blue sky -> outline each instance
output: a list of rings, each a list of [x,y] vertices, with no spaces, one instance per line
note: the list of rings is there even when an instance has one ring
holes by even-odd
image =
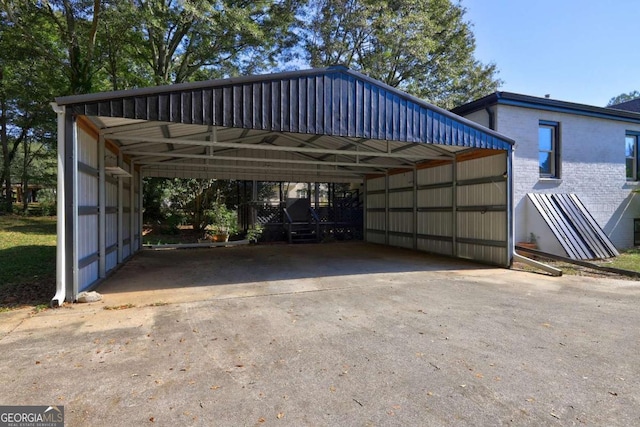
[[[605,106],[612,97],[635,90],[640,90],[640,0],[533,0],[462,0],[462,6],[468,9],[464,19],[471,22],[476,39],[476,58],[485,63],[494,62],[500,71],[499,76],[504,82],[500,90],[542,97],[547,93],[554,99],[599,106]]]

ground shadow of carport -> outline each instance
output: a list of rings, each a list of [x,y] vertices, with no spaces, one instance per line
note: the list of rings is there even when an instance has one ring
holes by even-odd
[[[141,251],[97,288],[100,293],[109,294],[128,292],[229,285],[257,284],[271,282],[327,278],[348,283],[350,277],[383,274],[488,269],[492,267],[459,259],[431,255],[417,251],[360,242],[341,242],[337,243],[298,245],[266,245],[197,249],[151,250]],[[359,282],[367,278],[359,277]]]

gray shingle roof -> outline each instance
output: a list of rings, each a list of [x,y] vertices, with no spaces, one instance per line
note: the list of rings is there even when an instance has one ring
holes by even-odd
[[[609,106],[608,108],[636,112],[640,112],[640,98],[637,98],[630,101],[628,101],[621,103]]]

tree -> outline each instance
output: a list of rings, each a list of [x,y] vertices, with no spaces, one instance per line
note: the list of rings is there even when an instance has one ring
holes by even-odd
[[[55,148],[54,128],[55,124],[55,115],[49,105],[50,100],[62,90],[64,79],[57,69],[52,67],[47,58],[40,56],[38,48],[30,40],[37,39],[40,46],[49,46],[49,50],[56,52],[56,38],[52,37],[46,23],[39,19],[33,21],[33,28],[29,39],[25,39],[20,27],[10,23],[6,14],[0,13],[0,144],[2,148],[0,170],[1,184],[3,196],[1,210],[12,212],[12,182],[19,179],[24,186],[28,185],[30,177],[26,168],[33,166],[33,156],[49,152]],[[18,165],[15,160],[19,158],[23,160]],[[31,144],[38,147],[34,149]]]
[[[22,1],[0,0],[0,6],[11,24],[21,31],[38,56],[49,59],[51,67],[62,69],[67,77],[69,84],[66,94],[75,94],[94,92],[95,75],[102,66],[97,57],[96,51],[97,37],[101,14],[102,0],[54,0]],[[44,43],[39,35],[42,30],[46,30],[51,37],[55,36],[58,40],[58,44],[53,51],[48,43]],[[61,57],[60,52],[65,52]]]
[[[342,64],[445,108],[451,108],[496,90],[501,82],[496,77],[497,72],[494,64],[482,64],[474,58],[475,40],[469,24],[464,21],[465,9],[446,0],[316,0],[309,9],[310,15],[304,28],[304,43],[308,59],[313,67]]]
[[[621,94],[617,96],[610,99],[607,105],[607,107],[625,102],[633,100],[637,98],[640,98],[640,91],[635,90],[630,92]]]
[[[242,73],[254,73],[268,65],[272,65],[281,49],[291,44],[293,34],[289,31],[299,7],[299,0],[270,1],[266,0],[249,1],[241,0],[133,0],[137,8],[139,23],[135,25],[133,37],[138,41],[138,57],[149,69],[155,84],[179,83],[195,79],[217,78]]]

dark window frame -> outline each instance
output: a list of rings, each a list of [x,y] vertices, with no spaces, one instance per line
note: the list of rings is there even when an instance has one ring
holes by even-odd
[[[543,127],[552,129],[552,133],[551,150],[540,150],[540,141],[538,138],[538,153],[540,154],[542,151],[551,153],[551,156],[553,163],[550,168],[550,173],[545,173],[539,172],[539,177],[549,179],[560,179],[561,175],[561,158],[560,151],[561,147],[560,132],[560,123],[555,121],[543,120],[539,120],[538,130]],[[538,155],[539,170],[540,168],[540,160]]]
[[[635,182],[640,181],[640,154],[638,151],[640,147],[640,132],[634,131],[627,131],[625,134],[625,171],[626,180],[630,182]],[[626,142],[629,137],[635,139],[634,144],[634,157],[628,157],[626,151]],[[633,166],[632,167],[632,172],[631,176],[628,175],[627,160],[632,159]]]

